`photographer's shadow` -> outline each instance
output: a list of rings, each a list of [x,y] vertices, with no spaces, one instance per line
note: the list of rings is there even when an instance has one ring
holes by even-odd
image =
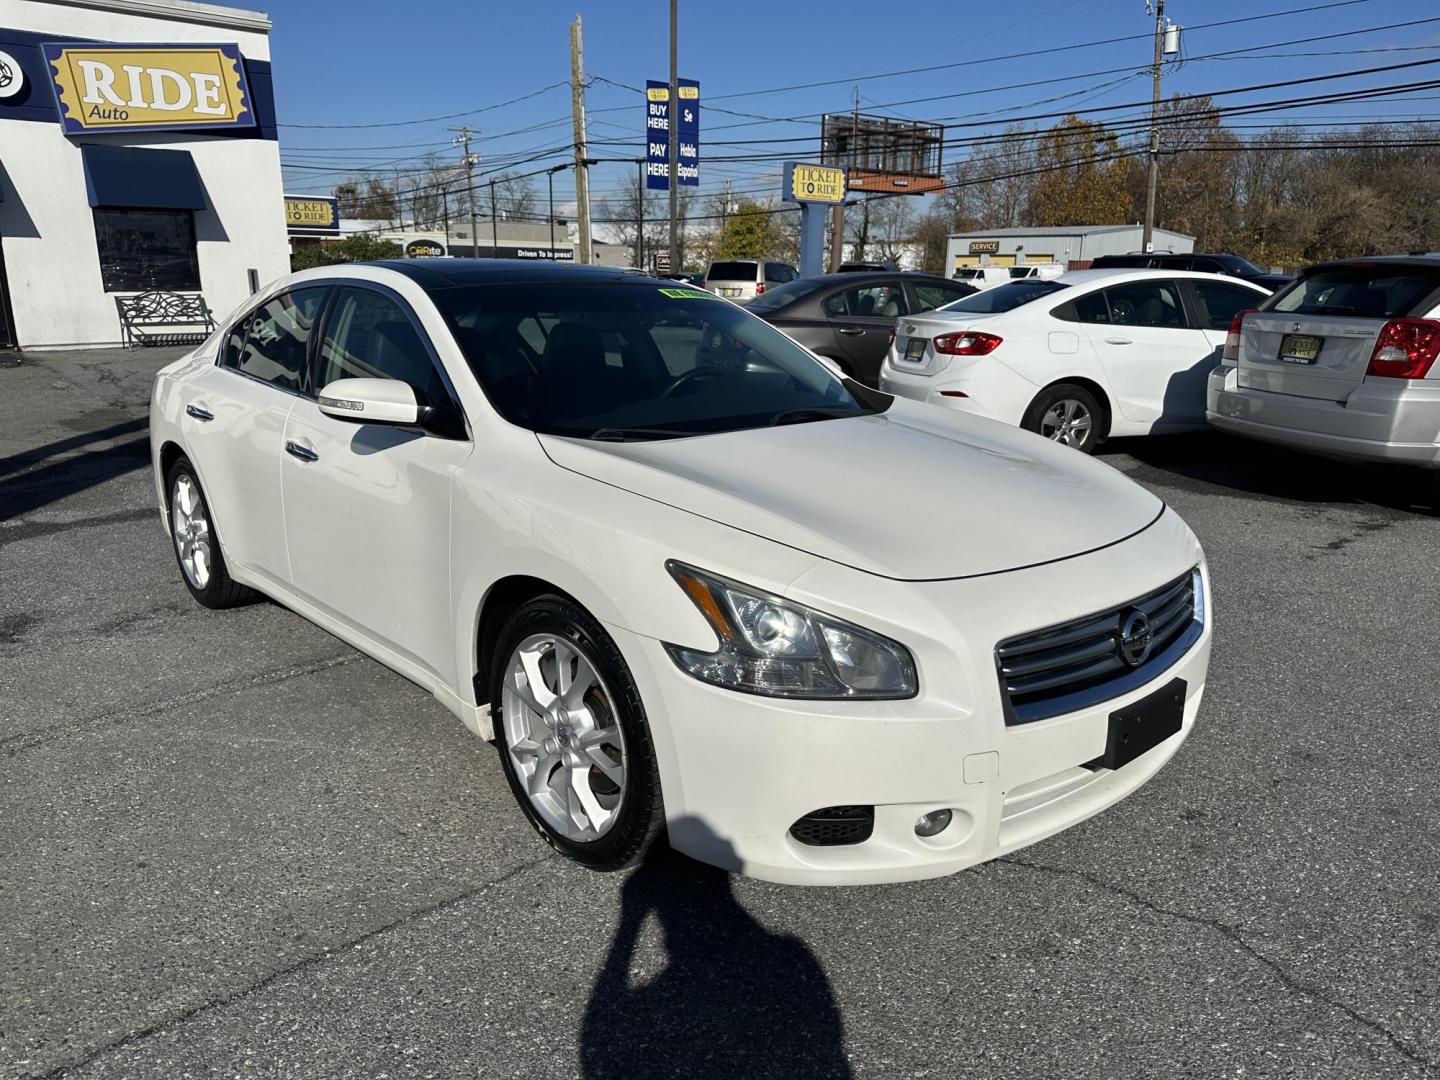
[[[728,872],[672,853],[662,839],[623,885],[620,924],[591,992],[581,1033],[581,1064],[586,1080],[647,1080],[651,1078],[789,1080],[851,1077],[843,1046],[843,1026],[831,989],[816,958],[799,938],[769,933],[736,902]],[[637,983],[630,975],[642,927],[649,914],[655,914],[665,942],[667,965],[655,978]]]

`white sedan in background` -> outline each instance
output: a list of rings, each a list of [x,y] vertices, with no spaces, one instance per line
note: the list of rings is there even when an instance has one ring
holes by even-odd
[[[1022,279],[965,298],[939,310],[899,320],[893,342],[880,373],[880,387],[887,392],[960,410],[1019,426],[1088,453],[1109,435],[1137,435],[1205,428],[1206,378],[1218,361],[1233,315],[1260,305],[1271,293],[1248,282],[1219,275],[1187,272],[1090,270],[1067,273],[1055,279]]]
[[[787,883],[859,883],[934,877],[1010,852],[1092,816],[1149,781],[1191,731],[1205,684],[1211,635],[1203,551],[1173,509],[1111,468],[999,425],[893,398],[844,379],[764,321],[706,291],[612,269],[551,263],[410,259],[309,270],[271,285],[192,353],[159,371],[150,414],[156,493],[185,585],[202,606],[221,609],[265,593],[420,685],[487,740],[521,809],[552,848],[592,868],[615,869],[637,860],[663,829],[673,847],[720,866]],[[959,482],[940,490],[912,466],[922,459]]]

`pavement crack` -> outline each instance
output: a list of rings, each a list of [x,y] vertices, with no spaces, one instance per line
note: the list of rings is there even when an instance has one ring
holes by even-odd
[[[1159,916],[1171,918],[1209,929],[1225,939],[1267,970],[1290,991],[1323,1003],[1379,1036],[1407,1060],[1428,1070],[1435,1068],[1437,1063],[1379,1021],[1362,1014],[1319,986],[1304,981],[1292,974],[1276,961],[1266,956],[1247,941],[1236,927],[1222,921],[1194,915],[1158,904],[1132,890],[1083,871],[1056,867],[1005,855],[993,861],[1055,876],[1076,878],[1099,890],[1115,895]]]
[[[270,986],[282,979],[351,952],[378,938],[402,928],[409,924],[468,901],[530,870],[550,861],[551,856],[545,854],[515,866],[496,877],[414,910],[345,942],[317,951],[230,993],[218,995],[175,1012],[92,1051],[82,1059],[59,1066],[40,1076],[40,1080],[58,1080],[116,1051],[128,1048],[210,1012],[241,1000]]]
[[[296,666],[289,666],[260,674],[230,681],[163,700],[96,714],[79,720],[58,722],[0,739],[0,751],[10,756],[47,744],[53,740],[114,725],[126,723],[173,709],[196,704],[215,697],[277,683],[361,661],[365,658],[355,651],[346,654]]]

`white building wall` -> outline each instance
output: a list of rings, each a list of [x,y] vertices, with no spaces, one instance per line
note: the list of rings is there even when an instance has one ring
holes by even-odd
[[[262,284],[289,272],[289,248],[284,221],[279,145],[275,140],[196,135],[192,132],[122,132],[66,137],[58,122],[0,121],[0,157],[11,188],[0,206],[0,232],[15,324],[21,348],[119,342],[121,335],[113,294],[103,290],[96,237],[79,146],[81,142],[190,151],[211,207],[194,213],[201,292],[219,319],[241,304],[250,294],[247,269],[255,269]],[[58,0],[6,0],[0,7],[0,25],[21,30],[117,42],[236,42],[247,59],[270,59],[265,30],[243,27],[269,25],[260,13],[235,11],[233,19],[213,15],[228,9],[156,0],[112,0],[104,5]]]

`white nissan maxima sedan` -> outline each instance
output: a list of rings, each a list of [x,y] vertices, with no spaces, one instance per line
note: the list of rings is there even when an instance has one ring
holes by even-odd
[[[921,315],[901,318],[879,377],[881,390],[1018,426],[1088,453],[1104,438],[1206,428],[1206,379],[1220,358],[1232,317],[1239,311],[1258,307],[1271,293],[1248,282],[1215,274],[1146,270],[1081,270],[1052,279],[1024,279],[1005,284]]]
[[[309,270],[272,285],[194,352],[159,372],[150,415],[157,492],[186,586],[203,606],[221,608],[264,592],[428,690],[480,737],[491,739],[520,808],[553,848],[596,869],[628,865],[664,830],[672,847],[718,865],[784,883],[864,883],[939,876],[1024,846],[1095,814],[1152,778],[1191,730],[1205,683],[1211,632],[1205,562],[1195,536],[1170,508],[1111,468],[1013,428],[899,399],[847,380],[758,318],[703,291],[622,271],[550,264],[414,260]]]

